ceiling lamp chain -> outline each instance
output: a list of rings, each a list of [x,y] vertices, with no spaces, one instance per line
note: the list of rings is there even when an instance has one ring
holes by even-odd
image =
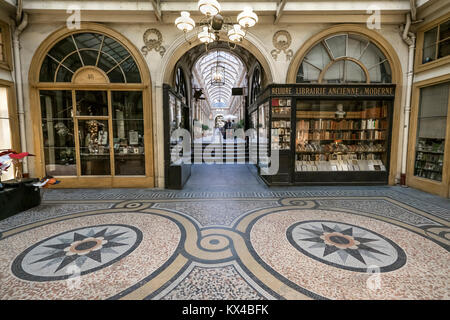
[[[177,28],[184,32],[186,41],[190,43],[190,42],[187,38],[187,33],[195,29],[196,29],[197,38],[206,45],[206,50],[208,50],[208,44],[220,41],[220,32],[223,32],[227,34],[227,42],[232,49],[236,48],[236,44],[242,42],[246,36],[248,29],[254,27],[258,21],[258,17],[256,13],[254,13],[252,8],[247,7],[237,16],[237,24],[232,23],[230,18],[225,18],[220,14],[221,6],[217,0],[200,0],[198,3],[198,10],[205,16],[198,24],[198,28],[196,28],[196,22],[191,17],[189,12],[185,11],[181,12],[181,16],[174,21]]]

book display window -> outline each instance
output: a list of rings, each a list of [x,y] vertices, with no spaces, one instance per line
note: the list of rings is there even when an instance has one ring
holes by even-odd
[[[269,162],[269,136],[270,128],[269,130],[270,124],[269,122],[270,116],[269,110],[270,106],[268,101],[258,107],[258,131],[259,161],[259,166],[267,166]]]
[[[290,150],[291,134],[291,99],[272,99],[272,122],[271,131],[272,135],[271,140],[271,150]]]
[[[393,107],[395,95],[395,84],[377,84],[373,85],[359,84],[344,85],[336,84],[300,84],[280,85],[276,84],[268,86],[256,104],[251,106],[251,112],[258,111],[260,157],[259,168],[273,164],[273,156],[278,156],[278,172],[273,175],[260,175],[268,185],[374,185],[388,185],[390,172]],[[268,162],[261,161],[261,146],[270,146]],[[270,138],[267,143],[267,132],[270,132]]]
[[[417,129],[416,152],[414,171],[414,176],[422,178],[442,182],[445,150],[447,120],[450,88],[450,82],[420,89],[420,100]]]
[[[298,100],[296,112],[295,167],[296,172],[321,171],[349,172],[354,171],[387,171],[389,128],[389,101],[321,100],[306,101]]]

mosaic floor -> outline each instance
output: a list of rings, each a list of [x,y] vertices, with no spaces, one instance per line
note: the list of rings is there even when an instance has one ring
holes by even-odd
[[[336,188],[327,187],[282,191],[196,192],[144,190],[47,190],[41,206],[0,222],[0,299],[157,299],[168,300],[191,299],[199,300],[320,299],[450,299],[450,201],[413,190],[394,187]]]

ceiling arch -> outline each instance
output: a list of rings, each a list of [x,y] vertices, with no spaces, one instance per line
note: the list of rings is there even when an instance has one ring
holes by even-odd
[[[198,59],[194,67],[202,79],[201,79],[204,84],[211,107],[222,108],[230,107],[232,95],[232,88],[239,85],[243,77],[246,73],[246,67],[240,58],[228,51],[218,49],[210,51],[205,54]],[[225,68],[225,80],[223,85],[212,85],[212,71],[216,64]]]

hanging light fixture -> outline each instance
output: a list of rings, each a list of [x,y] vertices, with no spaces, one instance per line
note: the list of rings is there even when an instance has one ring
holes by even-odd
[[[214,86],[221,86],[225,85],[225,67],[220,65],[219,60],[219,51],[217,51],[217,57],[216,64],[211,69],[211,85]]]
[[[200,0],[198,3],[198,8],[204,15],[209,16],[214,16],[218,14],[221,10],[221,7],[217,0]]]
[[[240,42],[243,40],[245,36],[245,32],[244,32],[239,24],[235,24],[232,29],[229,30],[228,35],[229,40],[236,43],[236,42]]]
[[[198,34],[198,37],[201,42],[204,43],[208,44],[214,42],[216,38],[215,34],[210,32],[208,28],[207,26],[203,27],[203,31]]]
[[[251,7],[247,7],[237,16],[237,24],[231,22],[230,18],[224,17],[220,14],[221,10],[221,4],[216,0],[200,0],[198,3],[198,10],[205,16],[198,24],[198,28],[196,28],[196,33],[197,37],[201,42],[206,44],[206,48],[208,51],[208,44],[221,40],[220,37],[220,33],[223,32],[228,36],[224,39],[229,45],[233,50],[238,42],[239,43],[243,41],[247,34],[248,29],[254,27],[258,21],[258,17]],[[187,37],[187,33],[193,30],[196,26],[195,21],[191,18],[189,12],[183,11],[180,17],[175,20],[175,26],[184,32],[186,41],[190,43]]]
[[[254,13],[252,8],[248,7],[246,7],[243,12],[239,14],[237,18],[238,22],[242,27],[246,29],[255,26],[258,21],[258,16]]]
[[[177,27],[179,29],[186,33],[193,30],[195,26],[196,25],[194,20],[190,17],[190,13],[185,11],[181,12],[181,17],[180,17],[175,20],[175,24]]]

